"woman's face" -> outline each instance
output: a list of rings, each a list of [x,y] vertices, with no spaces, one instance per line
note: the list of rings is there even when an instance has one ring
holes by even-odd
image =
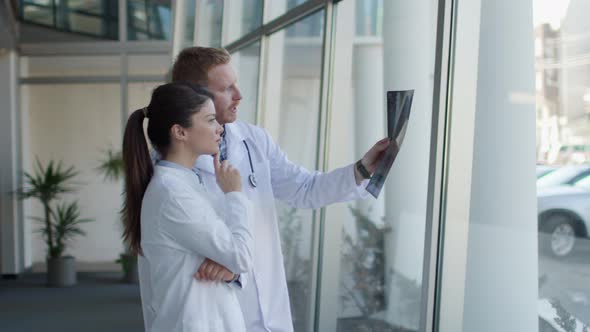
[[[186,129],[188,138],[187,142],[193,151],[199,155],[212,155],[218,153],[219,149],[219,145],[223,128],[216,120],[216,114],[213,102],[208,100],[202,107],[200,111],[192,115],[192,126]]]

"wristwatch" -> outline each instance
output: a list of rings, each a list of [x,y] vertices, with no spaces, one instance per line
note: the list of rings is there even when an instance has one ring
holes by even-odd
[[[362,163],[362,159],[360,159],[356,162],[355,166],[356,168],[364,179],[369,179],[371,178],[371,174],[369,172]]]

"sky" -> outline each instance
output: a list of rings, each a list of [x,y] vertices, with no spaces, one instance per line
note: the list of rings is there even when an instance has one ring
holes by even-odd
[[[559,28],[561,19],[565,14],[570,1],[571,0],[533,0],[533,18],[535,26],[545,23],[550,23],[554,29]]]

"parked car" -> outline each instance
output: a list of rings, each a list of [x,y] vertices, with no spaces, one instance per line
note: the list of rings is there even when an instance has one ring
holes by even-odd
[[[536,175],[537,179],[539,179],[549,174],[554,171],[558,168],[557,166],[541,165],[537,165],[536,168]]]
[[[578,238],[587,238],[590,225],[590,175],[570,185],[562,185],[542,188],[538,188],[537,194],[538,208],[538,217],[539,245],[542,250],[551,254],[557,257],[563,257],[569,255],[574,249]]]
[[[542,177],[537,179],[537,188],[543,188],[562,185],[572,185],[581,179],[586,177],[586,176],[590,175],[590,165],[571,165],[558,168]],[[537,168],[537,176],[539,172]]]

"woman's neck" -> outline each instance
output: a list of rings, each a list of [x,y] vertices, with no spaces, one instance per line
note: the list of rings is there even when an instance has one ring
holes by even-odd
[[[188,153],[185,151],[181,153],[177,151],[169,151],[169,152],[163,159],[180,165],[190,169],[193,167],[199,155],[195,155]]]

